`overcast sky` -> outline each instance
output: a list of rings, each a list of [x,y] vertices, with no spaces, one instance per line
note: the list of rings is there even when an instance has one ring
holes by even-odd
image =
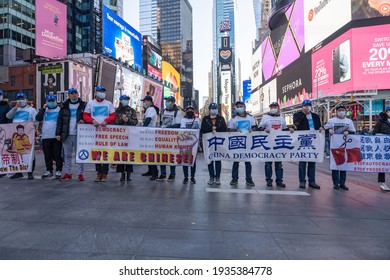
[[[194,87],[200,91],[200,105],[203,106],[202,96],[208,96],[208,72],[210,71],[212,56],[212,12],[213,0],[189,0],[192,6],[193,14],[193,30],[194,64]],[[253,0],[237,0],[238,6],[238,10],[236,16],[236,49],[237,55],[240,59],[242,68],[241,75],[243,80],[248,79],[250,75],[251,47],[256,36],[256,32],[253,8]],[[139,0],[128,0],[123,2],[123,9],[124,18],[130,25],[139,31]]]

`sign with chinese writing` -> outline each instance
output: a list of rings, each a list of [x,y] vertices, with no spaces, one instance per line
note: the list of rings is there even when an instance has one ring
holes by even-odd
[[[128,164],[157,165],[182,165],[189,166],[194,164],[198,148],[199,134],[199,130],[193,129],[166,129],[143,127],[113,125],[95,128],[93,125],[82,124],[78,126],[77,139],[78,143],[76,161],[78,163],[105,163]]]
[[[35,127],[33,122],[25,122],[21,123],[0,124],[0,151],[1,155],[0,168],[0,174],[16,173],[21,172],[32,172],[32,167],[34,146],[35,134]]]
[[[280,131],[271,133],[259,132],[254,132],[245,134],[241,133],[210,133],[202,135],[203,141],[203,149],[206,162],[209,163],[212,161],[244,161],[259,162],[290,161],[322,162],[324,155],[324,148],[325,138],[324,134],[317,131],[296,131],[293,133],[286,131]]]
[[[390,135],[351,135],[345,136],[341,135],[333,135],[331,138],[330,170],[352,171],[359,172],[384,172],[382,173],[390,172]]]

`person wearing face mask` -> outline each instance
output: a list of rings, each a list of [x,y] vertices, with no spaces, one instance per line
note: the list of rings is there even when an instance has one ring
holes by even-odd
[[[185,112],[186,112],[185,116],[181,119],[181,123],[180,128],[193,129],[200,129],[201,125],[199,118],[197,118],[194,111],[195,109],[192,105],[188,105],[190,106],[187,106]],[[191,177],[190,181],[191,185],[196,183],[195,177],[196,167],[196,159],[195,157],[194,163],[191,167]],[[184,176],[183,184],[187,184],[189,180],[188,174],[189,168],[188,166],[183,166],[183,170]]]
[[[335,134],[343,134],[345,137],[349,134],[355,134],[356,130],[354,125],[351,119],[346,118],[346,107],[341,103],[335,106],[336,112],[336,116],[328,120],[329,121],[325,124],[325,128],[329,131],[330,138]],[[346,179],[346,171],[332,170],[332,174],[333,188],[336,190],[342,189],[343,190],[348,190],[349,188],[345,185]]]
[[[79,94],[77,88],[69,88],[68,91],[68,99],[62,104],[60,109],[55,132],[56,138],[57,141],[61,141],[63,145],[65,168],[65,173],[60,179],[61,181],[72,180],[72,173],[71,169],[72,165],[72,156],[73,150],[77,151],[77,125],[85,123],[82,117],[86,104],[86,103],[79,98]],[[78,181],[84,181],[85,179],[83,173],[83,164],[78,163],[77,165]]]
[[[159,108],[153,104],[153,99],[150,95],[146,95],[141,101],[143,101],[143,106],[145,110],[144,113],[144,117],[143,126],[146,127],[156,127],[157,125],[157,119],[159,112]],[[147,172],[142,174],[142,176],[151,176],[149,181],[156,181],[158,178],[158,170],[156,165],[148,165],[148,170]]]
[[[209,115],[204,117],[201,124],[201,134],[213,132],[213,133],[218,132],[227,132],[227,127],[225,119],[218,114],[218,105],[215,103],[210,103],[209,108],[208,106],[209,111]],[[220,180],[221,168],[221,161],[213,161],[208,165],[209,177],[208,185],[212,185],[214,184],[219,185],[221,184]]]
[[[182,120],[183,116],[180,109],[179,108],[175,103],[175,97],[171,96],[164,98],[165,102],[165,108],[162,113],[161,116],[161,127],[164,128],[180,128],[181,118]],[[166,165],[161,165],[160,168],[161,173],[157,180],[158,181],[162,181],[166,179]],[[176,170],[176,166],[170,166],[170,174],[168,178],[168,181],[173,181],[175,180]]]
[[[11,107],[7,99],[4,98],[4,93],[1,89],[0,92],[0,124],[10,123],[9,119],[6,118],[6,114],[11,110]]]
[[[293,123],[295,127],[295,130],[317,130],[322,133],[324,130],[321,124],[320,118],[318,114],[312,112],[312,104],[310,100],[304,100],[302,103],[302,110],[298,112],[293,115]],[[320,189],[320,186],[316,183],[315,178],[315,169],[316,165],[315,162],[309,162],[299,161],[299,188],[305,189],[306,185],[306,173],[308,178],[309,183],[309,187],[316,189]],[[307,173],[306,170],[306,165],[307,167]]]
[[[83,113],[83,119],[85,123],[89,124],[93,124],[96,128],[100,126],[105,127],[109,124],[113,124],[115,122],[116,116],[115,108],[111,102],[105,99],[106,97],[106,89],[102,86],[97,86],[95,90],[95,99],[88,102]],[[97,175],[94,182],[106,182],[109,168],[109,164],[95,164]]]
[[[246,111],[246,107],[244,101],[238,101],[235,103],[236,109],[236,115],[229,120],[228,125],[228,131],[233,132],[240,132],[245,134],[257,129],[256,120],[250,115]],[[255,186],[255,185],[252,179],[252,167],[251,162],[245,162],[246,178],[246,185],[249,186]],[[239,162],[234,162],[232,170],[232,180],[229,185],[237,185],[239,177]]]
[[[130,97],[126,95],[122,95],[119,99],[120,102],[118,107],[116,110],[116,117],[115,124],[119,125],[136,126],[138,122],[137,117],[136,111],[132,108],[129,105]],[[131,181],[131,174],[133,171],[133,166],[129,164],[118,164],[117,167],[116,172],[120,172],[121,174],[120,181],[122,182],[127,181]]]
[[[373,130],[373,134],[381,134],[390,135],[390,105],[386,107],[385,112],[381,112],[379,115],[379,118],[375,125]],[[384,191],[390,191],[390,189],[387,185],[385,181],[385,173],[378,173],[378,181],[380,188]]]
[[[49,178],[53,177],[53,160],[56,164],[56,169],[55,178],[59,179],[61,176],[63,164],[63,160],[61,155],[62,151],[62,142],[57,140],[55,135],[56,129],[60,108],[57,104],[57,97],[54,95],[46,95],[46,103],[43,107],[38,113],[36,117],[36,121],[42,122],[42,148],[43,150],[46,168],[47,171],[42,175],[42,178]]]
[[[268,114],[264,115],[259,125],[258,130],[260,131],[264,131],[269,134],[272,131],[285,131],[290,130],[291,133],[294,132],[294,128],[288,128],[284,117],[280,113],[280,107],[277,102],[272,102],[269,106],[270,110]],[[282,162],[275,162],[276,186],[284,188],[287,186],[283,183],[283,169]],[[265,172],[267,187],[272,187],[273,180],[272,179],[272,162],[265,162]]]
[[[27,101],[27,96],[25,93],[21,92],[17,94],[16,95],[16,100],[17,100],[16,104],[6,115],[6,117],[10,120],[12,120],[12,123],[27,122],[34,122],[36,126],[37,125],[36,118],[37,113],[36,109],[30,106]],[[9,178],[11,179],[15,179],[23,177],[23,173],[15,173]],[[33,172],[28,172],[28,179],[34,179]],[[36,169],[35,168],[35,157],[34,157],[32,170]]]

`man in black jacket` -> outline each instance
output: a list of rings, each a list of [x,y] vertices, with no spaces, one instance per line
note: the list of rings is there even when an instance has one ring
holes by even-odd
[[[209,106],[209,115],[204,117],[201,124],[201,134],[213,132],[226,132],[227,128],[226,122],[224,118],[218,115],[218,105],[215,103],[211,103]],[[208,169],[210,178],[207,185],[214,185],[212,184],[220,185],[221,161],[213,161],[208,165]],[[214,168],[214,162],[215,164],[215,171]]]
[[[63,142],[64,155],[65,165],[65,174],[59,180],[68,180],[72,179],[71,164],[72,166],[72,157],[73,147],[77,152],[77,124],[84,123],[82,116],[86,105],[86,103],[79,98],[78,92],[76,88],[70,88],[68,91],[69,98],[63,103],[61,108],[59,112],[56,129],[56,139]],[[84,181],[83,170],[83,164],[77,164],[78,168],[78,177],[79,181]]]
[[[319,115],[312,112],[312,104],[310,100],[304,100],[302,103],[302,111],[298,112],[293,115],[293,123],[297,131],[298,130],[319,130],[319,132],[325,131],[322,126]],[[300,182],[299,187],[303,189],[306,187],[306,164],[307,166],[307,175],[309,183],[309,187],[316,189],[320,189],[320,187],[315,181],[315,162],[305,162],[301,161],[299,164],[299,180]]]

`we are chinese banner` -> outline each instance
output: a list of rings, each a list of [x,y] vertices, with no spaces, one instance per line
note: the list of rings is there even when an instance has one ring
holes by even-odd
[[[35,139],[35,127],[33,122],[25,122],[21,123],[0,124],[0,151],[1,155],[0,168],[0,174],[5,174],[23,172],[31,172],[32,170],[33,155]]]
[[[270,133],[260,132],[253,132],[245,134],[237,132],[231,133],[208,133],[203,135],[203,149],[206,162],[209,163],[214,160],[219,161],[245,161],[258,162],[293,161],[322,162],[324,157],[324,148],[325,138],[324,134],[317,131],[296,131],[293,133],[286,131],[279,131]]]
[[[193,129],[167,129],[143,127],[115,125],[110,125],[106,127],[100,127],[96,128],[92,125],[86,124],[78,125],[77,141],[78,141],[76,163],[105,163],[126,164],[159,165],[178,165],[191,166],[195,161],[198,148],[199,136],[199,130]]]
[[[352,171],[359,172],[384,172],[382,173],[390,172],[390,135],[351,135],[345,136],[341,135],[332,135],[330,145],[331,150],[330,159],[330,169],[333,170]]]

